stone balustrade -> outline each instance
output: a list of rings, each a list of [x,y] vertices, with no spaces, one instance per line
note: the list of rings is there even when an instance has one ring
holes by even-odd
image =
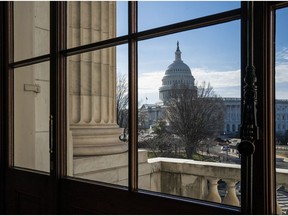
[[[286,169],[276,169],[276,184],[277,182],[276,188],[277,186],[276,191],[278,191],[280,187],[286,187],[284,188],[288,189],[288,170]],[[283,213],[283,211],[279,204],[280,202],[281,201],[277,200],[277,214],[279,214]],[[288,210],[286,209],[285,208],[284,214],[288,214]]]
[[[200,199],[213,202],[236,206],[240,206],[240,197],[241,193],[239,185],[240,185],[240,165],[220,163],[197,161],[184,159],[164,158],[155,158],[147,160],[150,165],[158,163],[158,173],[161,173],[160,177],[157,181],[161,182],[156,190],[161,192]],[[277,169],[277,191],[282,187],[288,188],[288,170],[284,169]],[[287,210],[282,209],[277,200],[277,214],[287,213]],[[221,189],[219,183],[225,187]]]
[[[240,180],[240,165],[220,163],[197,161],[184,159],[164,158],[155,158],[151,159],[148,159],[148,163],[151,164],[157,163],[161,165],[159,171],[161,174],[160,179],[156,180],[161,182],[161,185],[157,191],[172,194],[200,199],[229,205],[240,206],[240,202],[236,192],[236,185]],[[227,189],[223,188],[220,192],[218,185],[220,181],[225,187],[225,182]]]
[[[148,159],[147,150],[138,150],[138,163],[139,189],[141,189],[192,198],[230,205],[239,207],[241,205],[240,200],[241,193],[240,188],[241,169],[240,165],[221,163],[198,161],[185,159],[165,158],[160,157],[156,158]],[[128,186],[128,154],[118,154],[106,156],[78,157],[74,158],[74,167],[73,176],[75,177],[93,180],[126,186]],[[277,169],[277,191],[281,187],[288,188],[288,169]],[[278,199],[277,206],[277,210],[278,214],[287,213],[287,207],[281,209],[283,202]]]

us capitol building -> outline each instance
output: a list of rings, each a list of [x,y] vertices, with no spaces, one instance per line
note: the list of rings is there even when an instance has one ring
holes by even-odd
[[[162,79],[162,85],[159,89],[159,98],[164,103],[148,104],[143,104],[140,109],[140,112],[144,113],[147,119],[138,126],[142,128],[148,129],[160,119],[162,118],[162,114],[165,107],[165,103],[171,98],[171,93],[176,86],[181,86],[181,84],[186,85],[184,86],[195,90],[195,93],[197,93],[197,88],[194,84],[195,80],[188,65],[184,63],[181,57],[181,52],[179,46],[179,42],[177,42],[177,47],[175,53],[175,59],[173,63],[169,65]],[[223,131],[220,133],[225,136],[232,136],[239,134],[240,127],[241,121],[241,98],[222,98],[225,106],[225,115],[224,120]],[[275,125],[276,129],[276,133],[280,133],[284,134],[288,129],[288,100],[276,100],[276,123]]]

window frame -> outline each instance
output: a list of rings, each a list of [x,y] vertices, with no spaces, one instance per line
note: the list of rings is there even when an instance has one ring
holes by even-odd
[[[163,200],[163,207],[168,203],[174,204],[178,203],[184,206],[183,212],[191,212],[192,206],[198,207],[197,213],[208,213],[202,207],[206,207],[216,213],[238,214],[242,213],[263,214],[276,214],[276,188],[275,149],[274,145],[275,135],[274,131],[275,125],[275,62],[274,58],[275,48],[273,47],[275,30],[275,9],[288,6],[288,2],[241,2],[241,8],[190,20],[139,32],[137,30],[137,1],[128,1],[128,34],[123,36],[68,49],[66,48],[67,36],[66,32],[67,16],[67,2],[50,2],[50,24],[51,30],[50,41],[50,54],[40,56],[15,62],[11,54],[13,49],[13,40],[8,32],[12,32],[13,10],[13,2],[0,3],[1,18],[0,31],[0,48],[5,50],[5,55],[1,55],[0,63],[1,69],[5,72],[0,75],[0,98],[1,102],[0,115],[4,117],[0,125],[0,158],[1,168],[0,191],[4,194],[6,169],[13,165],[12,156],[12,141],[13,118],[5,116],[13,105],[11,101],[11,92],[8,87],[12,85],[10,75],[14,68],[25,66],[50,60],[50,71],[52,83],[50,93],[51,97],[50,112],[55,116],[53,126],[53,153],[51,157],[52,166],[50,176],[55,187],[60,189],[60,197],[69,189],[67,185],[78,184],[88,188],[94,187],[98,190],[106,190],[116,194],[123,191],[127,194],[129,200],[135,205],[140,205],[139,196],[142,201],[151,199],[155,201]],[[137,42],[170,34],[214,25],[230,21],[240,19],[241,25],[241,85],[244,86],[245,69],[248,63],[247,52],[247,42],[251,42],[255,49],[251,51],[256,62],[252,62],[256,68],[258,94],[257,117],[259,128],[259,137],[255,146],[254,156],[248,156],[247,161],[241,162],[241,187],[245,189],[241,197],[242,203],[248,199],[250,203],[241,206],[241,210],[234,207],[185,198],[138,190],[138,159],[137,140],[138,100],[137,91],[138,69]],[[67,95],[66,58],[72,55],[84,53],[123,44],[128,44],[129,78],[129,123],[131,127],[129,143],[129,184],[128,189],[95,182],[74,179],[67,176],[66,154],[67,130],[67,104],[66,99]],[[249,36],[247,30],[251,23],[247,20],[248,8],[249,4],[253,4],[252,15],[256,24],[252,25],[254,37]],[[5,196],[0,196],[1,208],[5,202]],[[243,97],[243,88],[241,88],[241,103],[244,104]],[[60,208],[60,212],[68,213],[64,209]],[[263,181],[257,182],[258,179],[263,179]],[[115,188],[116,192],[112,192]]]
[[[4,137],[5,123],[6,122],[4,112],[5,114],[5,107],[4,103],[5,93],[5,82],[4,73],[2,72],[0,76],[0,119],[1,117],[0,126],[0,195],[1,193],[0,200],[0,214],[4,214],[4,210],[5,206],[4,207],[5,195],[5,184],[4,186],[5,178],[5,171],[4,173],[5,165],[5,147],[4,143],[5,143]],[[4,23],[0,21],[0,50],[4,50],[4,45],[5,47],[4,40]],[[5,57],[4,52],[0,52],[0,70],[4,72],[4,65]],[[5,16],[5,12],[3,4],[0,4],[0,20],[3,20]]]
[[[133,196],[147,197],[164,200],[162,202],[180,202],[185,205],[206,206],[221,214],[228,211],[231,214],[240,214],[240,208],[236,207],[213,203],[210,203],[206,201],[192,199],[188,198],[162,194],[138,189],[138,148],[137,144],[138,140],[137,136],[138,132],[138,63],[137,42],[143,40],[150,39],[175,33],[201,28],[236,20],[240,20],[241,16],[241,9],[235,9],[186,21],[138,32],[137,19],[138,5],[136,1],[128,1],[128,34],[126,35],[106,40],[66,49],[67,50],[62,50],[62,54],[66,57],[73,55],[101,49],[118,45],[128,44],[128,66],[129,74],[128,78],[129,82],[128,92],[129,96],[129,122],[130,128],[129,132],[128,165],[128,193],[133,194]],[[105,183],[86,181],[97,187],[97,185],[108,186]],[[71,177],[67,178],[64,173],[63,178],[69,181],[73,181]],[[124,188],[116,186],[108,185],[119,189]],[[83,182],[77,179],[78,183]],[[184,207],[184,212],[186,211]]]
[[[137,21],[138,11],[138,5],[136,1],[128,1],[128,34],[126,35],[110,39],[92,43],[76,47],[64,49],[60,51],[65,57],[88,52],[119,45],[128,44],[128,68],[130,72],[128,77],[129,83],[129,123],[130,127],[129,136],[129,186],[128,184],[129,191],[138,191],[138,150],[137,145],[138,139],[137,135],[138,131],[138,123],[137,125],[138,117],[138,95],[137,97],[138,89],[138,83],[137,42],[140,41],[154,38],[171,34],[210,26],[236,20],[240,20],[241,16],[241,10],[240,8],[227,11],[202,17],[155,28],[139,32],[138,31]]]

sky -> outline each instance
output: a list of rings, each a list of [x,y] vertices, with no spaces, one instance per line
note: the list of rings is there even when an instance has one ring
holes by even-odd
[[[138,42],[138,87],[138,96],[140,104],[147,103],[154,103],[159,102],[159,89],[162,83],[161,82],[167,68],[174,61],[177,41],[179,41],[183,62],[189,66],[197,84],[201,84],[203,81],[210,82],[217,94],[222,97],[240,97],[240,20],[174,34]],[[236,1],[224,2],[213,2],[215,1],[204,2],[186,1],[182,2],[162,1],[158,2],[146,1],[140,1],[138,4],[138,30],[141,31],[182,21],[238,8],[240,7],[240,3]],[[288,9],[278,9],[276,15],[276,98],[281,99],[288,99],[288,77],[286,74],[288,71],[288,26],[285,22],[288,18]],[[127,2],[119,2],[117,5],[117,37],[127,33]],[[127,73],[128,69],[127,64],[128,48],[127,44],[117,47],[117,73]]]
[[[275,45],[276,43],[275,50],[276,54],[275,55],[276,67],[275,71],[276,73],[276,98],[283,99],[288,99],[288,78],[287,73],[288,75],[288,22],[287,24],[288,16],[288,8],[283,8],[285,9],[281,9],[277,10],[276,15],[276,38]]]

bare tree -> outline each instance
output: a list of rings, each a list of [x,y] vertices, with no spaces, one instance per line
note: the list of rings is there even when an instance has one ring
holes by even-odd
[[[145,108],[145,107],[142,106],[139,110],[138,108],[138,129],[140,130],[144,130],[149,128],[148,125],[149,127],[148,122],[148,112]]]
[[[172,134],[167,131],[166,123],[167,122],[160,118],[152,128],[153,130],[153,136],[150,136],[149,139],[145,139],[141,140],[138,144],[138,147],[148,149],[151,154],[152,152],[151,156],[156,157],[168,157],[179,158],[179,148],[181,144],[176,136]]]
[[[185,147],[187,158],[192,158],[192,155],[196,153],[202,143],[209,138],[211,139],[222,130],[224,119],[224,105],[222,99],[216,95],[211,85],[204,82],[197,89],[197,93],[186,85],[176,86],[171,93],[171,98],[166,105],[167,106],[165,114],[170,126],[170,132],[178,136],[179,136]]]
[[[118,78],[117,76],[116,91],[116,100],[117,118],[117,124],[122,128],[126,128],[128,123],[128,105],[129,101],[128,94],[128,85],[127,76],[124,75],[126,74],[119,74]]]

